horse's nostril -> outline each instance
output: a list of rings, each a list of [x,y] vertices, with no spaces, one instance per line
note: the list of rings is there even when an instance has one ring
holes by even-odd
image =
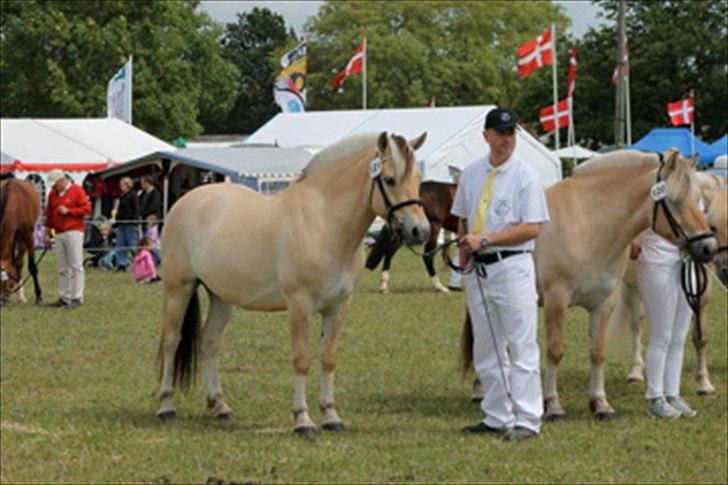
[[[419,229],[415,226],[412,230],[412,237],[417,240],[418,238],[419,240]]]

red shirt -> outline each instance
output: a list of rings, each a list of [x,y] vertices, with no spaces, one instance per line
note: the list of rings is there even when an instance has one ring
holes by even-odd
[[[46,211],[45,226],[50,229],[55,229],[56,233],[61,233],[71,230],[84,232],[85,228],[84,218],[91,213],[91,206],[85,191],[79,186],[75,184],[69,184],[67,188],[61,196],[55,189],[52,189],[49,195]],[[65,214],[61,214],[58,209],[61,205],[65,206],[69,211]]]

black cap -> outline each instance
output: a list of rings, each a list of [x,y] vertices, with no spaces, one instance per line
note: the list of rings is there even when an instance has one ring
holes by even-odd
[[[493,108],[487,115],[485,121],[485,129],[493,129],[497,131],[504,131],[510,129],[515,129],[517,120],[515,114],[512,110],[505,108]]]

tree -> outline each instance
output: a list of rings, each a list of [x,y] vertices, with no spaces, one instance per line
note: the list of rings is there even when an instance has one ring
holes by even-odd
[[[226,25],[222,43],[222,50],[224,57],[237,66],[240,72],[236,83],[237,95],[234,105],[225,122],[216,126],[217,130],[233,133],[251,133],[280,111],[273,98],[273,85],[275,77],[280,69],[277,59],[273,59],[273,53],[278,51],[296,37],[292,29],[287,33],[283,17],[265,8],[261,9],[255,7],[249,13],[237,14],[237,22]]]
[[[626,25],[629,45],[632,137],[635,142],[654,127],[670,126],[666,110],[666,103],[687,97],[690,88],[696,90],[696,134],[712,140],[725,134],[728,120],[728,91],[726,87],[726,73],[728,69],[728,46],[726,39],[728,32],[725,21],[728,16],[728,3],[723,1],[709,2],[690,2],[663,1],[659,2],[627,2]],[[584,37],[581,47],[582,55],[576,93],[575,112],[577,136],[585,136],[604,143],[613,143],[614,87],[610,81],[616,61],[616,25],[598,30],[591,29]],[[615,20],[617,15],[617,3],[601,1],[601,5],[608,19]]]
[[[108,80],[126,60],[129,54],[134,55],[133,101],[133,124],[166,140],[179,136],[192,137],[203,131],[199,121],[209,122],[229,110],[234,99],[234,80],[238,69],[221,57],[216,41],[221,32],[206,15],[194,12],[198,2],[185,0],[176,2],[134,1],[3,1],[0,28],[0,68],[3,80],[3,94],[0,109],[4,117],[102,117],[106,115],[106,92]]]
[[[499,103],[519,108],[519,92],[521,85],[515,74],[515,46],[540,34],[552,21],[562,28],[569,22],[561,9],[550,2],[519,2],[515,7],[512,2],[408,1],[395,2],[374,1],[370,2],[327,2],[305,26],[309,34],[310,72],[307,78],[309,105],[312,109],[356,109],[361,107],[361,90],[362,76],[352,76],[345,81],[341,92],[333,92],[328,83],[336,72],[344,67],[363,37],[367,36],[368,54],[368,108],[407,107],[425,107],[433,95],[437,97],[438,106]]]

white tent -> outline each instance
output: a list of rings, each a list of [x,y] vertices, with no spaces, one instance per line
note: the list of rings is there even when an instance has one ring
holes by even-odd
[[[479,106],[401,109],[326,111],[312,111],[301,113],[280,113],[246,139],[244,145],[269,144],[285,147],[303,147],[316,151],[349,135],[366,132],[387,131],[403,135],[411,139],[426,131],[428,135],[425,144],[416,152],[425,180],[453,182],[450,167],[461,169],[475,160],[486,155],[488,148],[482,136],[483,124],[486,115],[495,105]],[[561,179],[561,161],[542,144],[525,130],[519,129],[516,153],[535,167],[545,187]]]
[[[42,180],[45,184],[47,172],[57,168],[65,171],[79,184],[87,173],[104,168],[157,151],[175,151],[173,146],[133,126],[115,118],[90,118],[88,119],[2,119],[0,123],[0,171],[5,172],[13,172],[17,177],[24,178],[31,176],[36,180]]]
[[[564,147],[558,150],[555,150],[553,153],[560,158],[574,158],[579,160],[591,158],[600,155],[600,153],[587,149],[577,144],[568,147]]]

